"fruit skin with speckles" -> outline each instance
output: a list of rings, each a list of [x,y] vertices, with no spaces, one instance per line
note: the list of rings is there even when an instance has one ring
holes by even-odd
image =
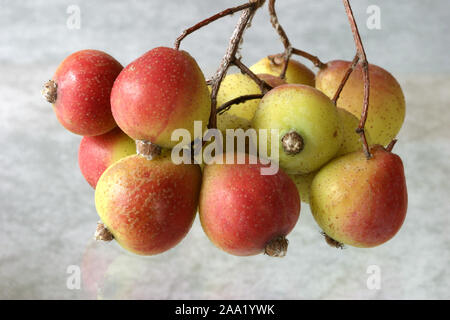
[[[214,164],[205,166],[199,204],[199,213],[202,226],[209,239],[218,247],[231,254],[239,256],[255,255],[264,252],[265,246],[272,240],[278,237],[287,235],[294,227],[298,219],[300,211],[300,199],[294,183],[281,169],[274,175],[262,175],[260,169],[265,166],[260,163],[249,165],[249,159],[256,157],[249,155],[245,155],[245,164]]]
[[[108,168],[99,179],[95,193],[95,202],[97,211],[104,224],[121,246],[134,253],[141,255],[153,255],[164,252],[173,247],[183,239],[190,229],[196,213],[201,182],[201,171],[199,166],[194,164],[185,164],[175,165],[171,160],[169,151],[164,153],[150,161],[139,155],[130,156],[120,160]]]
[[[260,87],[247,75],[240,73],[226,75],[221,84],[217,94],[217,106],[219,107],[225,103],[235,98],[245,95],[261,94]],[[261,99],[252,99],[239,104],[232,105],[230,109],[225,113],[251,121]],[[257,76],[273,87],[283,84],[285,84],[285,81],[277,77],[266,74],[258,74]]]
[[[312,86],[314,86],[315,82],[315,74],[307,67],[301,63],[293,59],[290,59],[288,65],[285,77],[286,82],[290,84],[302,84]],[[257,74],[261,73],[273,75],[278,77],[282,71],[284,64],[283,60],[280,64],[273,63],[268,57],[264,57],[256,63],[250,67],[250,70]]]
[[[386,145],[392,141],[396,136],[401,128],[405,117],[405,99],[401,87],[397,81],[389,72],[378,66],[369,63],[370,90],[368,116],[365,127],[367,133],[369,133],[374,144]],[[337,102],[338,107],[345,109],[354,115],[359,119],[362,111],[364,95],[364,85],[362,68],[359,64],[353,71],[343,89]],[[351,63],[350,61],[336,60],[327,63],[325,68],[322,68],[318,73],[316,79],[316,87],[332,99],[344,75]]]
[[[362,150],[362,143],[359,134],[355,132],[358,127],[359,122],[359,118],[356,117],[351,113],[346,110],[341,108],[337,108],[339,119],[339,124],[341,128],[342,136],[343,136],[341,146],[336,155],[334,156],[337,157],[349,153],[357,151]],[[368,145],[372,145],[372,140],[369,132],[366,130],[365,134]]]
[[[310,205],[314,218],[326,234],[333,239],[341,243],[353,246],[366,248],[377,246],[391,239],[398,231],[402,225],[406,215],[407,207],[407,190],[402,161],[399,156],[387,151],[382,146],[376,145],[371,148],[372,157],[369,161],[362,151],[347,154],[332,161],[320,170],[312,182],[311,190]]]
[[[104,171],[111,165],[122,158],[131,155],[136,154],[136,149],[135,142],[118,128],[117,127],[110,131],[102,135],[90,137],[83,137],[80,143],[78,155],[78,161],[81,172],[88,183],[95,189],[98,180]]]
[[[332,101],[323,93],[311,86],[296,84],[285,84],[270,90],[261,100],[252,122],[252,126],[259,132],[260,129],[273,130],[279,130],[279,164],[288,174],[306,174],[318,169],[327,162],[337,153],[342,141],[342,136],[336,108]],[[302,149],[296,153],[288,153],[283,146],[284,136],[292,132],[299,134],[302,138]],[[271,150],[271,136],[269,133],[267,141],[267,150]]]
[[[116,125],[111,111],[110,98],[111,89],[116,78],[123,68],[121,64],[109,55],[101,51],[95,50],[81,50],[70,55],[60,64],[55,73],[52,80],[56,82],[57,87],[56,100],[53,104],[53,109],[59,122],[68,130],[76,134],[87,136],[93,136],[103,134],[113,129]]]
[[[125,67],[116,80],[111,95],[111,102],[113,115],[119,127],[128,135],[136,140],[146,140],[166,148],[173,148],[179,141],[171,141],[171,134],[176,129],[187,129],[194,138],[194,120],[202,121],[205,129],[209,119],[210,111],[210,94],[203,74],[196,62],[187,52],[165,47],[158,47],[149,51]]]

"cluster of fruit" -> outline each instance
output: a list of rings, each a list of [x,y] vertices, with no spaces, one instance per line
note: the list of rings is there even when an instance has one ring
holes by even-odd
[[[44,95],[53,105],[57,118],[63,126],[72,132],[84,136],[79,147],[79,163],[82,174],[95,190],[95,205],[102,222],[97,229],[97,238],[105,240],[115,240],[127,250],[143,255],[159,254],[175,246],[190,230],[198,209],[203,229],[212,242],[226,252],[237,255],[252,255],[264,252],[271,256],[285,256],[288,242],[285,237],[296,225],[300,211],[300,200],[309,203],[315,219],[326,235],[329,242],[362,247],[374,247],[392,238],[400,228],[406,215],[407,195],[403,166],[400,158],[392,153],[393,141],[401,127],[405,116],[405,103],[401,88],[392,75],[378,66],[370,65],[370,110],[366,125],[367,139],[371,146],[369,160],[362,150],[360,138],[356,131],[363,104],[362,68],[358,65],[348,79],[337,102],[332,100],[352,62],[332,61],[321,66],[317,74],[299,62],[291,59],[286,67],[282,56],[268,56],[250,67],[250,71],[271,88],[266,94],[248,74],[234,73],[225,76],[217,93],[217,105],[224,105],[237,98],[245,96],[252,97],[229,105],[217,116],[211,109],[211,89],[197,63],[188,53],[177,48],[158,47],[149,51],[124,68],[111,56],[101,51],[85,50],[72,54],[61,63],[52,79],[44,87]],[[174,130],[185,129],[194,137],[194,122],[201,121],[205,130],[212,113],[219,129],[224,132],[230,129],[278,130],[279,138],[278,160],[280,168],[274,175],[262,175],[260,169],[268,166],[257,154],[245,153],[245,163],[175,164],[171,158],[171,149],[179,142],[171,140]],[[226,149],[215,157],[237,157],[236,151]],[[268,136],[267,147],[272,146]],[[284,69],[285,77],[279,77]]]

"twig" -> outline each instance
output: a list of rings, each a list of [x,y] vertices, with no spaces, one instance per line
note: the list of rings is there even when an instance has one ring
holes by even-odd
[[[359,56],[357,55],[356,54],[351,64],[347,70],[338,88],[335,93],[334,97],[333,97],[332,101],[336,104],[338,99],[339,99],[340,94],[342,91],[349,77],[353,71],[357,64],[359,60]]]
[[[252,2],[248,2],[248,3],[235,7],[231,8],[229,8],[210,17],[204,20],[185,30],[183,32],[176,40],[174,44],[174,49],[178,50],[181,42],[186,36],[216,20],[239,11],[246,9],[255,5],[256,4]]]
[[[232,105],[239,104],[245,102],[249,100],[260,99],[265,95],[263,94],[254,94],[250,95],[243,95],[228,101],[222,105],[218,108],[217,109],[217,114],[221,114],[228,110]]]
[[[273,88],[273,87],[268,84],[268,83],[261,79],[246,66],[239,60],[241,59],[233,59],[232,63],[240,69],[242,73],[246,74],[259,86],[262,93],[265,93]]]
[[[283,68],[280,74],[280,78],[284,80],[290,58],[292,54],[292,47],[287,35],[282,27],[279,22],[276,14],[275,7],[275,0],[269,0],[269,5],[268,5],[270,17],[270,21],[272,25],[279,35],[282,43],[285,49],[284,56],[284,63]]]
[[[292,54],[298,55],[303,57],[309,60],[317,67],[321,69],[325,67],[327,65],[321,61],[318,57],[304,51],[300,50],[296,48],[292,48]]]
[[[394,149],[393,148],[397,141],[397,139],[393,139],[388,145],[385,149],[386,151],[390,152]]]
[[[308,53],[302,50],[293,48],[286,33],[280,24],[276,13],[275,6],[275,0],[270,0],[268,5],[269,9],[270,19],[272,25],[275,29],[279,35],[282,43],[285,49],[284,56],[284,63],[283,68],[280,75],[280,78],[284,79],[288,66],[289,60],[293,54],[301,56],[311,61],[316,67],[323,68],[326,64],[320,61],[318,57]],[[271,60],[275,63],[277,61]]]
[[[239,44],[245,30],[258,8],[263,4],[265,0],[249,0],[249,2],[255,4],[243,10],[230,40],[228,48],[216,73],[212,79],[211,88],[211,113],[208,126],[210,128],[216,128],[217,124],[217,94],[221,83],[228,69],[235,59]]]
[[[370,151],[368,146],[367,141],[365,134],[365,122],[366,122],[369,104],[370,82],[368,66],[368,63],[364,49],[358,29],[352,10],[350,5],[349,0],[343,0],[343,2],[349,21],[354,38],[358,59],[358,63],[361,64],[363,73],[364,83],[364,96],[362,113],[358,127],[355,131],[360,135],[363,145],[363,150],[367,158],[370,159],[371,157]]]

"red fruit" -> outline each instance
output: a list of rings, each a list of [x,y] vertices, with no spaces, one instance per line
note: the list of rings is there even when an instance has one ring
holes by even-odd
[[[199,204],[200,219],[205,233],[215,245],[229,253],[240,256],[254,255],[263,252],[273,256],[284,256],[287,246],[287,241],[284,237],[292,230],[298,219],[300,211],[300,199],[295,184],[281,169],[274,175],[261,175],[261,168],[266,166],[261,164],[247,164],[251,156],[246,155],[246,164],[213,164],[205,167]]]
[[[128,250],[141,255],[154,255],[165,251],[173,247],[182,240],[190,229],[196,213],[201,182],[201,171],[199,165],[189,164],[176,165],[171,161],[169,152],[150,161],[139,155],[130,156],[120,160],[108,168],[99,179],[96,189],[95,196],[96,209],[103,223],[118,243]]]
[[[46,99],[53,104],[53,108],[59,121],[65,128],[74,133],[85,136],[93,136],[105,133],[117,126],[112,115],[110,103],[110,95],[113,84],[117,76],[123,68],[121,64],[109,55],[101,51],[95,50],[83,50],[72,54],[65,59],[59,66],[54,75],[52,80],[46,83],[43,93]]]
[[[176,145],[178,141],[170,141],[173,130],[183,128],[188,130],[194,138],[194,120],[203,121],[203,127],[206,127],[210,112],[210,95],[202,72],[193,58],[186,52],[164,47],[159,47],[151,50],[124,68],[118,77],[111,93],[111,104],[114,117],[119,127],[127,134],[135,140],[147,140],[162,147],[171,148]]]
[[[122,158],[136,153],[135,142],[118,128],[115,128],[107,133],[98,136],[88,137],[83,137],[79,147],[78,160],[80,169],[87,182],[95,189],[98,180],[103,172],[111,165]]]

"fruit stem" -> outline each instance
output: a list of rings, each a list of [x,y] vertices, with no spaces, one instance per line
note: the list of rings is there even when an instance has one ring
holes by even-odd
[[[281,257],[279,258],[286,256],[288,245],[288,241],[283,235],[272,240],[266,245],[264,253],[265,254],[271,257]]]
[[[136,145],[136,150],[137,154],[143,156],[149,160],[151,160],[155,157],[161,154],[161,147],[149,141],[145,140],[137,140],[135,141]]]
[[[115,238],[114,237],[112,234],[100,220],[97,224],[97,227],[94,236],[95,240],[100,241],[111,241]]]
[[[240,69],[243,74],[247,74],[260,88],[261,92],[264,94],[268,91],[272,89],[273,87],[263,80],[261,79],[254,73],[245,65],[239,60],[241,59],[234,58],[232,62],[232,63]]]
[[[370,150],[367,141],[364,128],[367,117],[369,105],[370,87],[370,80],[369,76],[368,63],[364,48],[362,42],[355,19],[350,5],[349,0],[343,0],[343,2],[349,21],[354,38],[358,59],[358,63],[361,64],[363,73],[364,85],[364,96],[362,113],[358,127],[355,131],[360,135],[362,142],[363,146],[363,150],[365,154],[367,159],[371,158]]]
[[[253,5],[243,10],[230,40],[229,45],[218,69],[212,79],[211,84],[211,111],[208,128],[217,128],[217,94],[221,83],[226,74],[226,73],[230,66],[236,58],[236,54],[244,32],[248,26],[256,11],[264,2],[266,0],[249,0]]]
[[[240,96],[231,100],[230,100],[223,104],[218,108],[217,109],[217,114],[221,114],[227,111],[231,108],[232,105],[239,104],[245,102],[249,100],[260,99],[265,95],[263,94],[254,94],[252,95],[246,95]]]
[[[347,81],[357,64],[359,60],[359,56],[357,55],[356,54],[351,64],[347,70],[337,90],[336,91],[334,96],[332,100],[334,103],[336,105],[342,91]]]
[[[285,152],[290,155],[295,155],[299,153],[303,150],[304,146],[304,142],[303,138],[300,134],[295,131],[290,131],[283,136],[281,140],[282,144],[282,146]]]
[[[51,80],[48,80],[44,85],[42,90],[41,91],[42,96],[50,103],[52,103],[52,104],[56,102],[57,94],[57,85],[55,81]]]
[[[239,11],[246,9],[255,5],[255,3],[251,2],[249,2],[242,5],[230,8],[229,8],[214,15],[204,20],[185,30],[183,32],[176,40],[174,44],[174,48],[179,51],[180,44],[183,39],[188,35],[205,26],[212,22],[217,20],[221,18],[232,14]]]
[[[385,149],[387,152],[391,152],[393,149],[393,148],[397,141],[397,139],[393,139],[388,145]]]
[[[284,56],[284,64],[281,72],[279,77],[284,80],[287,69],[290,57],[294,54],[301,56],[309,60],[317,67],[322,69],[326,64],[322,63],[318,57],[299,49],[293,48],[286,33],[280,24],[276,13],[275,6],[275,0],[270,0],[268,5],[271,23],[273,27],[279,35],[282,43],[285,49]],[[275,60],[271,60],[277,64],[280,64],[273,61]]]

